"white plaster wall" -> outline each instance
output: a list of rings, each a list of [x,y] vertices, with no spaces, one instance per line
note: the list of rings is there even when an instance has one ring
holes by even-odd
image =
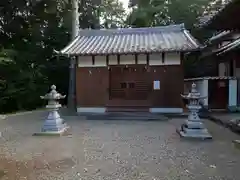
[[[219,70],[218,73],[219,76],[229,76],[230,69],[229,65],[230,64],[226,62],[224,63],[219,63],[218,70]]]
[[[174,113],[178,114],[179,113],[183,113],[183,108],[149,108],[149,112],[154,113]]]
[[[233,76],[236,76],[236,59],[233,59]]]
[[[239,105],[240,99],[240,94],[239,96],[240,92],[240,68],[237,68],[236,65],[236,59],[234,59],[233,64],[233,74],[237,79],[237,98],[236,96],[237,100],[237,105]]]
[[[117,59],[117,55],[110,55],[109,58],[109,65],[117,65],[118,63]],[[105,56],[104,55],[104,57],[105,57]]]
[[[80,56],[82,57],[78,57],[78,66],[81,67],[92,67],[93,66],[92,63],[92,57],[90,56]]]
[[[201,95],[206,97],[204,100],[204,106],[208,106],[208,82],[210,81],[206,80],[203,80],[201,90],[200,94],[201,92],[202,94]]]
[[[229,96],[228,105],[231,106],[237,106],[237,80],[229,80]]]
[[[203,80],[199,80],[194,82],[196,84],[196,88],[198,92],[202,95],[203,93]],[[192,83],[193,83],[193,82],[192,81]]]
[[[106,66],[107,65],[106,61],[106,57],[104,56],[95,56],[95,64],[93,66],[97,67],[101,66],[99,67],[103,66]]]
[[[235,68],[235,72],[234,76],[237,76],[235,77],[240,78],[240,68]]]
[[[155,54],[150,54],[149,57],[149,65],[154,65],[152,66],[157,65],[162,65],[162,57],[161,53],[153,53]]]
[[[139,54],[138,57],[138,64],[147,64],[147,55],[145,54]]]
[[[106,112],[106,108],[104,107],[77,107],[77,112],[80,113],[105,113]]]
[[[149,54],[149,65],[153,66],[160,65],[179,65],[181,64],[180,55],[179,53],[165,53],[165,60],[163,64],[162,59],[162,54],[160,53],[155,53],[153,54]],[[92,61],[92,57],[90,56],[79,56],[78,59],[78,67],[103,67],[107,66],[106,56],[95,56],[95,63],[93,66]],[[135,64],[135,56],[133,55],[121,55],[120,58],[120,64],[122,65]],[[138,57],[138,64],[147,64],[146,55],[147,54],[139,54]],[[117,55],[110,55],[109,58],[109,65],[117,65],[118,63],[117,59]]]
[[[235,75],[237,78],[237,95],[238,93],[237,98],[237,103],[239,106],[240,100],[240,68],[235,68]]]
[[[181,64],[180,55],[180,53],[166,53],[165,56],[165,61],[164,65],[177,65]]]
[[[80,113],[96,113],[98,114],[105,113],[107,109],[106,107],[77,107],[77,112]],[[149,112],[154,113],[178,113],[176,114],[180,113],[183,113],[183,109],[181,108],[149,108]]]
[[[226,63],[219,63],[218,70],[218,75],[221,76],[225,76],[226,69],[225,64]]]
[[[120,58],[120,63],[121,65],[130,64],[135,64],[135,55],[121,55]]]

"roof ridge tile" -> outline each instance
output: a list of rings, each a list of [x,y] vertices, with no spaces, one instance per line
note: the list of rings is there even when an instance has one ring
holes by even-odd
[[[172,31],[173,32],[177,31],[178,32],[185,30],[185,28],[184,24],[178,24],[176,25],[161,26],[149,27],[131,28],[127,28],[109,29],[81,29],[79,32],[79,36],[104,36],[115,35],[134,34],[144,34],[159,33]]]

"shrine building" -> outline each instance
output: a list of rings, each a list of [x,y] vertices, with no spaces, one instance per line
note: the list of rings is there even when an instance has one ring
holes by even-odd
[[[182,113],[183,109],[183,102],[180,94],[183,93],[184,84],[183,57],[186,52],[195,51],[199,49],[199,44],[185,28],[183,24],[159,27],[111,29],[95,30],[80,30],[79,35],[63,49],[59,53],[62,55],[73,56],[77,58],[76,77],[76,104],[77,112],[82,113],[102,113],[112,111],[149,111],[153,113]]]
[[[233,17],[239,17],[240,13],[240,0],[231,0],[229,1],[223,2],[222,7],[218,12],[214,11],[208,15],[203,15],[200,19],[200,23],[198,27],[199,32],[203,34],[211,34],[210,38],[207,38],[201,51],[201,56],[198,58],[206,65],[201,68],[210,69],[201,77],[185,79],[185,88],[187,92],[193,81],[197,84],[198,91],[203,95],[207,97],[204,101],[204,106],[213,112],[214,110],[221,111],[228,111],[233,112],[240,111],[240,21],[236,21]]]

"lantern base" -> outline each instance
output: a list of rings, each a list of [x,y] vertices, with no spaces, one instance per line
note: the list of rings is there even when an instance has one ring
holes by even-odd
[[[206,128],[200,129],[189,129],[185,127],[180,127],[182,128],[177,129],[177,133],[182,137],[184,138],[195,139],[204,140],[208,139],[212,139],[212,137]]]
[[[61,135],[65,133],[67,131],[68,127],[66,123],[64,121],[60,116],[57,110],[58,109],[54,109],[50,111],[46,120],[45,121],[41,130],[41,132],[33,134],[36,135]]]
[[[44,130],[46,131],[42,130],[43,131],[35,133],[32,135],[37,136],[61,136],[67,134],[67,133],[69,129],[69,128],[66,124],[65,127],[62,128],[55,131],[49,130]]]

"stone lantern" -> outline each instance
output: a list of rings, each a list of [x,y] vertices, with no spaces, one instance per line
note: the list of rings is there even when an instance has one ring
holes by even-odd
[[[48,111],[48,115],[45,121],[41,130],[41,132],[37,133],[34,134],[37,135],[60,135],[66,131],[68,127],[67,126],[66,124],[60,116],[58,112],[58,111],[61,106],[58,101],[61,99],[63,99],[67,96],[64,95],[64,96],[57,92],[56,90],[56,86],[52,84],[50,93],[48,93],[44,96],[40,96],[41,100],[42,99],[48,100],[48,105],[47,103],[46,108]]]
[[[194,138],[203,139],[212,139],[212,137],[209,133],[207,129],[205,127],[198,114],[198,113],[201,108],[200,104],[200,100],[207,98],[207,97],[200,96],[200,93],[197,91],[195,82],[192,85],[191,92],[187,95],[181,95],[182,97],[183,98],[188,100],[188,104],[187,107],[189,111],[188,119],[185,121],[177,131],[180,135],[182,137]]]

